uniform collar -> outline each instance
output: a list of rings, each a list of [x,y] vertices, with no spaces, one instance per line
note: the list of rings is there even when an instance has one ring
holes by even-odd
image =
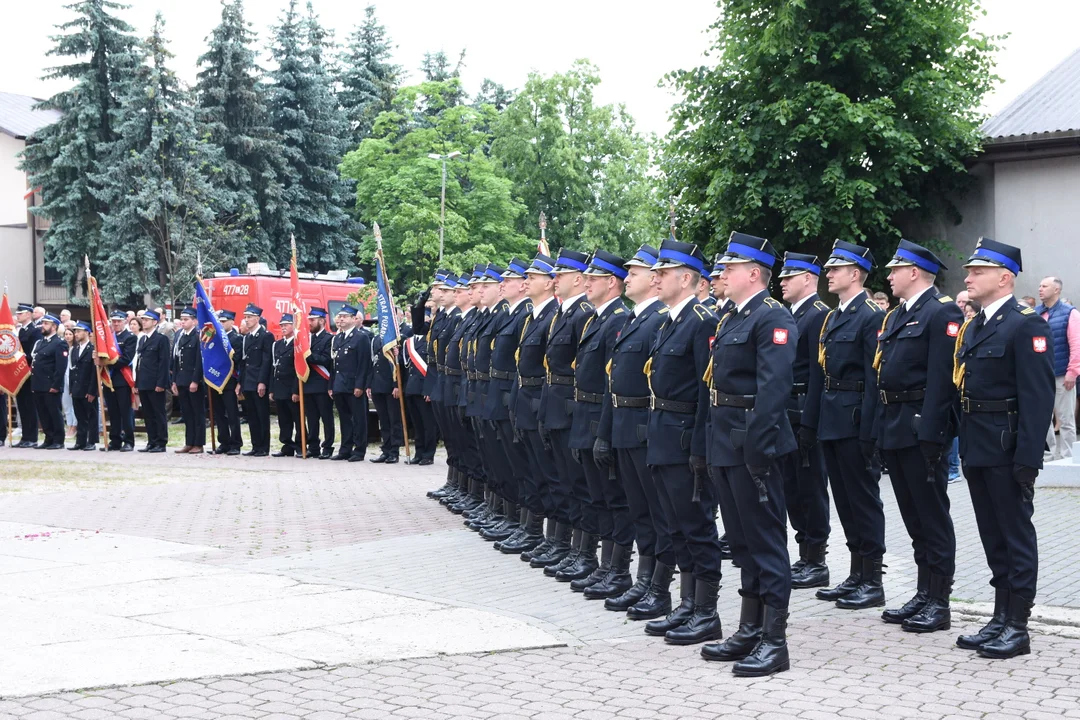
[[[987,321],[991,319],[995,313],[1005,305],[1009,301],[1016,301],[1012,295],[1007,295],[982,308]]]
[[[539,318],[544,308],[554,301],[554,296],[551,296],[538,304],[534,304],[533,311],[533,315],[534,319]]]
[[[605,302],[600,306],[595,308],[594,312],[597,317],[602,316],[603,312],[617,300],[619,299],[619,296],[616,296]]]
[[[584,292],[576,295],[566,300],[561,303],[561,310],[566,311],[576,302],[586,295]]]
[[[641,313],[654,303],[659,301],[655,295],[641,301],[634,306],[633,311],[634,316],[637,317],[641,315]]]
[[[813,302],[812,301],[816,294],[817,293],[811,293],[792,304],[790,308],[792,315],[795,315],[801,307],[809,301]]]
[[[910,311],[924,294],[933,289],[933,285],[930,285],[915,295],[903,302],[906,310]]]
[[[512,314],[517,308],[519,306],[529,298],[527,296],[523,296],[509,306],[508,313]]]
[[[752,301],[767,290],[763,289],[756,293],[742,302],[736,305],[736,312],[740,312]]]
[[[678,318],[683,309],[692,302],[696,300],[696,296],[692,294],[670,308],[669,315],[672,321]]]

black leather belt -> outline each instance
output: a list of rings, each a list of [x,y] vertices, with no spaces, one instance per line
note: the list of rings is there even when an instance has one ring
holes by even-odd
[[[478,372],[475,373],[475,379],[479,381],[489,381],[491,377],[489,373]]]
[[[575,376],[556,375],[548,372],[547,378],[547,382],[552,385],[573,386],[575,382]]]
[[[443,372],[444,368],[444,366],[437,363],[436,362],[434,366],[437,372]]]
[[[719,392],[711,389],[710,394],[712,406],[717,407],[723,406],[740,408],[745,409],[753,409],[757,397],[753,395],[732,395]]]
[[[695,414],[697,410],[697,402],[682,402],[661,398],[654,395],[651,398],[651,409],[684,414]]]
[[[645,408],[650,406],[652,399],[648,396],[629,396],[612,394],[612,406],[616,408]]]
[[[462,370],[453,368],[447,366],[443,366],[443,372],[450,376],[460,376],[464,374]]]
[[[490,376],[497,379],[509,379],[513,376],[512,372],[503,371],[492,368],[490,372]]]
[[[826,375],[824,387],[825,390],[849,391],[862,392],[865,384],[861,381],[846,381],[837,379]]]
[[[527,377],[519,376],[518,379],[519,386],[526,387],[534,387],[543,385],[545,379],[542,377]]]
[[[794,383],[792,387],[791,395],[795,396],[799,396],[804,395],[808,393],[808,383]]]
[[[467,379],[472,380],[477,380],[477,373],[472,371],[467,371],[466,374]]]
[[[887,391],[883,390],[879,391],[880,401],[884,404],[897,404],[920,401],[924,399],[926,392],[924,387],[920,389],[905,391]]]
[[[585,392],[575,388],[575,400],[581,402],[593,404],[599,404],[603,402],[604,394]]]
[[[1016,413],[1018,410],[1018,398],[1010,398],[1003,400],[977,400],[966,396],[961,398],[961,406],[964,413]]]

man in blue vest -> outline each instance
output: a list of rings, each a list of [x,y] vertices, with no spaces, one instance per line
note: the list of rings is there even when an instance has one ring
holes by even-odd
[[[1035,309],[1036,313],[1048,322],[1053,340],[1053,363],[1056,386],[1054,412],[1059,423],[1059,430],[1055,437],[1054,426],[1052,422],[1047,435],[1047,442],[1053,461],[1072,456],[1072,447],[1076,439],[1075,407],[1076,403],[1076,381],[1080,371],[1080,312],[1076,308],[1061,300],[1062,282],[1059,277],[1044,277],[1039,286],[1038,293],[1041,302]]]

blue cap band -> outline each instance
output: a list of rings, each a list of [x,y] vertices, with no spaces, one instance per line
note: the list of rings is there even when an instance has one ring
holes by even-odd
[[[621,279],[625,279],[629,273],[624,269],[599,258],[593,258],[591,265],[604,269]]]
[[[490,268],[485,269],[485,276],[493,279],[498,282],[502,282],[503,278],[502,278],[501,274]]]
[[[1020,269],[1018,264],[1010,258],[1000,253],[980,247],[975,249],[974,257],[983,257],[999,263],[1017,275],[1020,274]]]
[[[674,260],[695,270],[700,273],[703,273],[703,264],[699,259],[687,254],[678,251],[667,249],[661,249],[659,253],[659,260]]]
[[[731,242],[728,247],[728,254],[735,254],[742,255],[762,264],[772,267],[776,261],[775,257],[768,253],[753,247],[739,243]]]
[[[538,260],[534,260],[532,264],[529,269],[533,269],[538,270],[546,274],[551,274],[554,268],[550,265],[543,261]]]
[[[912,252],[904,249],[898,249],[893,256],[902,258],[910,262],[914,265],[932,274],[937,274],[941,267],[935,263]]]
[[[634,260],[635,259],[642,261],[649,264],[650,266],[656,264],[658,259],[646,252],[642,251],[638,251],[634,256]]]
[[[820,275],[821,268],[814,264],[799,260],[790,259],[785,261],[783,267],[786,268],[796,268],[810,272],[816,275]]]
[[[868,259],[846,250],[838,248],[832,251],[832,256],[838,256],[850,260],[861,267],[868,272],[870,271],[872,267],[871,263]]]
[[[563,266],[575,269],[579,271],[583,272],[588,268],[585,264],[572,258],[564,257],[556,261],[556,268]]]
[[[519,274],[524,274],[527,269],[523,267],[514,263],[510,263],[507,268]]]

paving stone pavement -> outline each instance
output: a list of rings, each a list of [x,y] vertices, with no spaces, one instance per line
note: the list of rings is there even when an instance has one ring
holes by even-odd
[[[382,592],[522,618],[558,637],[566,647],[433,657],[156,683],[0,700],[0,718],[385,718],[700,718],[973,717],[1080,718],[1080,639],[1037,634],[1032,655],[1008,662],[985,661],[952,645],[952,637],[974,626],[958,618],[951,632],[916,637],[881,623],[874,612],[843,614],[801,590],[793,597],[791,629],[792,671],[764,680],[738,680],[723,665],[700,662],[696,648],[675,648],[642,636],[640,626],[587,601],[513,557],[501,556],[437,504],[424,497],[424,490],[440,485],[446,469],[441,463],[423,468],[290,460],[264,460],[258,473],[249,472],[257,461],[239,458],[101,456],[103,462],[119,464],[120,471],[158,475],[174,470],[185,478],[175,482],[37,494],[0,494],[0,520],[106,532],[190,544],[193,551],[173,558],[202,567],[227,568]],[[1040,604],[1080,609],[1080,577],[1074,561],[1080,546],[1074,523],[1080,509],[1080,491],[1040,489],[1035,510],[1041,549]],[[987,572],[965,486],[950,486],[958,540],[957,598],[988,600]],[[909,544],[886,480],[883,484],[889,547],[886,587],[893,599],[910,594],[913,578]],[[720,610],[729,634],[737,617],[737,572],[727,568]],[[839,522],[834,522],[833,570],[838,577],[847,569]],[[46,453],[19,451],[18,459],[51,460]]]

